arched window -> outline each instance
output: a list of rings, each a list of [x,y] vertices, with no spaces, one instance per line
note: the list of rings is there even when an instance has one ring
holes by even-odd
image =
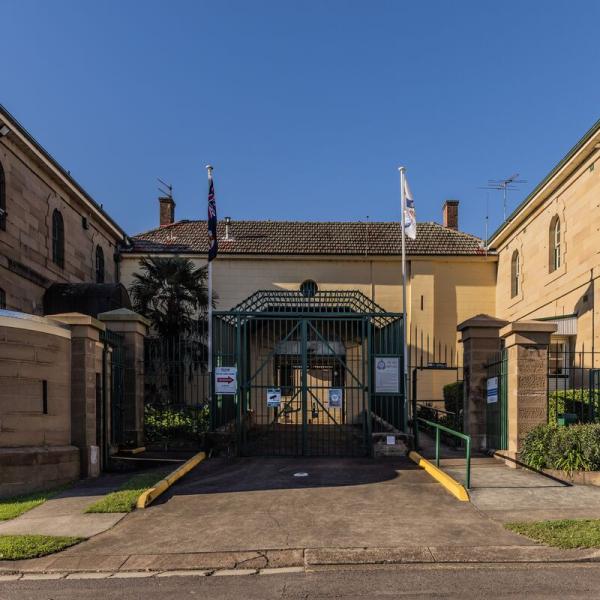
[[[300,290],[302,294],[306,297],[312,297],[318,292],[318,287],[315,281],[311,280],[305,280],[300,286]]]
[[[511,265],[511,298],[515,297],[519,294],[520,288],[520,260],[519,253],[516,249],[512,254]]]
[[[5,176],[3,168],[0,162],[0,230],[6,230],[6,191]]]
[[[64,224],[62,214],[56,209],[54,209],[52,217],[52,259],[55,264],[64,269]]]
[[[6,309],[6,294],[4,289],[0,288],[0,309]]]
[[[96,283],[104,283],[105,277],[105,271],[104,256],[103,249],[98,245],[96,248],[96,254],[95,258],[96,264]]]
[[[557,270],[561,265],[561,226],[559,217],[556,215],[551,222],[549,234],[550,259],[549,262],[550,272]]]

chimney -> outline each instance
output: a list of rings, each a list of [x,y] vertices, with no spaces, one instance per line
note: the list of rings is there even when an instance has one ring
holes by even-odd
[[[446,200],[443,206],[443,226],[450,229],[458,230],[458,210],[459,200]]]
[[[172,197],[168,196],[160,196],[159,199],[160,213],[159,211],[160,223],[161,227],[167,226],[173,224],[175,220],[175,203]]]

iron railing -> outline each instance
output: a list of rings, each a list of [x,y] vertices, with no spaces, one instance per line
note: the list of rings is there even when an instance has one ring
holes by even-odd
[[[465,485],[466,489],[470,489],[471,477],[471,438],[470,436],[439,424],[422,418],[417,418],[418,423],[426,424],[427,427],[435,429],[435,463],[436,467],[440,468],[440,434],[443,432],[449,435],[456,437],[465,442],[465,454],[466,464]]]
[[[548,371],[547,375],[548,389],[548,422],[566,424],[575,422],[584,423],[600,422],[600,353],[582,350],[572,351],[566,342],[550,344],[548,351]]]

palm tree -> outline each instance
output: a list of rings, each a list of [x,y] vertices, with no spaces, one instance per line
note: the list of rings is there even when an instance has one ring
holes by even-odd
[[[140,262],[141,271],[133,275],[134,281],[130,289],[135,310],[150,320],[154,330],[161,337],[170,338],[203,330],[208,310],[207,267],[195,269],[193,262],[189,259],[177,256],[142,258]]]
[[[134,281],[130,289],[134,309],[150,320],[155,335],[147,340],[145,347],[146,359],[146,378],[145,393],[147,406],[165,415],[161,422],[167,418],[182,419],[178,412],[185,413],[187,383],[192,382],[198,373],[205,370],[208,354],[206,340],[208,306],[207,267],[196,268],[190,259],[174,256],[142,258],[140,262],[140,271],[133,275]]]

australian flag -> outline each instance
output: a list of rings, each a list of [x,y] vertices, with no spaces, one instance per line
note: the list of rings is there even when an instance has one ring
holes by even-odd
[[[208,203],[208,220],[207,218],[209,247],[208,252],[208,260],[209,262],[216,258],[218,252],[217,229],[217,217],[216,204],[212,172],[209,176]]]

